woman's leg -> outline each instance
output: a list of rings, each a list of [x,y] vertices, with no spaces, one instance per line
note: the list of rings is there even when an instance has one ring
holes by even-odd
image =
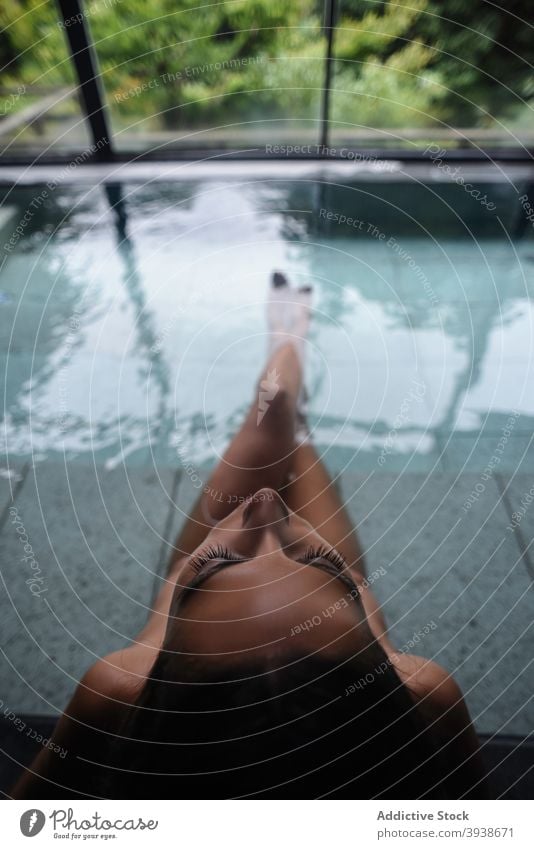
[[[357,569],[364,578],[366,573],[362,551],[354,528],[337,490],[311,442],[305,441],[298,445],[292,455],[292,479],[280,492],[290,509],[309,522],[325,540],[339,551],[350,565]]]
[[[340,552],[347,562],[360,576],[356,578],[369,625],[375,637],[381,641],[384,648],[393,651],[393,647],[388,639],[386,621],[377,599],[370,587],[374,574],[368,579],[361,547],[356,533],[335,486],[311,442],[302,442],[293,452],[292,480],[282,489],[281,494],[290,509],[304,518],[334,547]]]
[[[244,422],[206,484],[176,541],[169,561],[166,577],[154,601],[151,615],[136,641],[146,647],[161,647],[180,560],[185,555],[191,554],[202,542],[212,528],[209,516],[218,521],[234,509],[237,504],[265,485],[279,490],[287,476],[294,444],[297,401],[302,379],[301,366],[293,344],[284,344],[274,351],[259,379],[254,398]],[[267,394],[260,398],[260,391]]]
[[[241,427],[203,489],[184,527],[177,538],[169,567],[170,571],[178,558],[190,553],[199,546],[215,522],[225,517],[239,504],[263,486],[279,489],[287,478],[295,445],[294,441],[297,405],[302,379],[302,367],[294,346],[289,340],[274,351],[261,375],[248,413]]]
[[[275,272],[271,279],[271,288],[267,304],[267,317],[270,353],[267,364],[259,379],[251,406],[243,424],[200,494],[191,514],[177,540],[169,568],[182,556],[190,553],[200,545],[212,526],[226,516],[239,504],[263,486],[279,489],[287,478],[295,443],[295,432],[298,401],[302,386],[303,348],[308,328],[311,290],[308,286],[298,291],[290,288],[284,275]]]

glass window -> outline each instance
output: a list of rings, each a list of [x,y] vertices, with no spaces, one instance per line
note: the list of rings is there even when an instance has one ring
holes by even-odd
[[[397,148],[426,148],[431,145],[484,147],[530,145],[534,142],[534,112],[528,102],[534,93],[532,66],[534,59],[534,42],[528,22],[532,15],[528,2],[514,2],[514,14],[482,0],[461,4],[453,0],[398,0],[394,3],[369,0],[338,0],[333,54],[335,58],[332,79],[330,142],[334,145]]]
[[[529,0],[517,0],[506,9],[485,0],[461,3],[456,0],[261,0],[153,0],[92,0],[84,5],[82,14],[97,55],[115,148],[124,153],[185,149],[202,157],[203,151],[228,149],[283,156],[289,152],[316,155],[323,139],[338,153],[343,148],[405,149],[431,154],[445,147],[492,149],[496,147],[531,148],[534,144],[533,76],[534,54]],[[76,79],[67,44],[67,28],[76,24],[76,16],[63,21],[53,0],[5,0],[0,13],[0,59],[3,71],[0,99],[0,152],[28,156],[87,149],[88,134],[77,94]],[[335,24],[327,92],[327,21],[332,7]],[[322,110],[327,101],[329,122],[324,126]]]
[[[79,151],[88,145],[88,132],[78,97],[74,74],[63,26],[58,17],[58,8],[55,2],[4,0],[0,8],[0,65],[2,69],[0,96],[0,154],[5,157],[16,156],[34,157],[53,153]]]
[[[319,141],[321,96],[324,78],[325,40],[323,25],[323,3],[311,0],[288,3],[284,0],[236,0],[202,4],[199,0],[161,0],[151,4],[140,2],[95,4],[89,20],[112,118],[115,145],[118,149],[207,148],[253,148],[265,152],[265,145],[290,143],[313,144]]]

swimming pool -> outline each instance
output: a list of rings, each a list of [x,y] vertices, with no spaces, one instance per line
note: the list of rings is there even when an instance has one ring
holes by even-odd
[[[343,185],[339,181],[250,178],[230,181],[208,179],[113,186],[59,185],[51,190],[44,185],[12,189],[5,201],[2,239],[4,259],[0,280],[6,440],[9,457],[38,460],[58,453],[82,462],[90,458],[114,468],[124,460],[145,462],[148,454],[172,464],[178,446],[195,464],[208,465],[220,454],[249,402],[266,347],[264,305],[270,269],[286,269],[295,284],[313,283],[314,315],[308,356],[309,409],[315,439],[335,471],[484,468],[491,438],[498,437],[512,412],[519,412],[502,465],[515,468],[519,457],[532,469],[528,444],[534,417],[532,309],[534,258],[531,227],[519,241],[503,225],[500,237],[475,233],[464,209],[455,235],[447,232],[458,213],[443,217],[451,200],[431,197],[436,188],[405,184],[403,192],[421,193],[418,210],[407,209],[399,182]],[[479,220],[495,218],[474,200]]]
[[[534,532],[534,511],[525,500],[532,482],[534,230],[522,217],[520,200],[531,175],[490,169],[477,178],[478,198],[431,169],[387,172],[285,163],[278,166],[228,163],[223,167],[181,165],[165,168],[39,170],[2,189],[0,303],[4,389],[4,455],[1,472],[3,616],[1,665],[8,705],[18,712],[55,713],[63,708],[80,675],[97,657],[122,645],[140,628],[162,576],[169,546],[208,472],[245,415],[266,349],[265,300],[271,269],[285,270],[293,283],[314,285],[313,318],[307,353],[309,416],[314,439],[337,482],[364,543],[370,572],[380,567],[388,577],[374,586],[399,646],[425,631],[421,653],[443,662],[460,681],[479,731],[527,734],[533,722],[530,681],[532,561],[527,548]],[[35,569],[22,560],[21,531],[35,555]]]

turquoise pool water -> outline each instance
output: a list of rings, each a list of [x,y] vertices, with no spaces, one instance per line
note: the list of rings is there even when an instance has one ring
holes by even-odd
[[[42,198],[43,185],[5,191],[2,225],[3,263],[0,275],[0,310],[4,396],[5,470],[12,461],[31,457],[36,462],[59,453],[74,461],[95,460],[110,469],[122,463],[176,463],[178,449],[199,466],[211,465],[224,448],[249,403],[266,348],[264,305],[270,270],[285,269],[294,283],[314,286],[314,313],[308,353],[309,412],[315,440],[333,470],[483,470],[511,415],[513,419],[500,469],[533,468],[529,444],[534,422],[533,361],[534,249],[530,232],[515,242],[503,228],[501,236],[452,235],[426,232],[433,215],[424,207],[413,227],[402,227],[406,214],[392,219],[387,184],[382,188],[383,220],[375,196],[346,187],[325,187],[311,181],[249,180],[242,182],[200,181],[149,185],[123,184],[119,216],[112,210],[104,187],[60,186]],[[359,223],[340,224],[339,218],[348,211]],[[32,212],[20,235],[15,231],[28,209]],[[111,201],[117,202],[117,188],[111,187]]]

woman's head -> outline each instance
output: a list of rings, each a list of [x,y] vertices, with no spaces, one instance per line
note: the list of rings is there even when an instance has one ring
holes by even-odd
[[[270,659],[275,666],[286,654],[305,653],[339,657],[363,651],[373,640],[365,615],[356,582],[359,577],[354,569],[302,518],[289,510],[275,490],[262,489],[215,526],[199,548],[182,563],[170,612],[164,646],[166,650],[192,654],[221,665]]]
[[[164,644],[138,700],[117,738],[111,760],[109,795],[218,798],[249,796],[316,797],[325,795],[347,797],[389,796],[395,798],[436,795],[436,754],[430,736],[413,700],[368,625],[357,585],[358,576],[307,522],[289,511],[275,491],[264,488],[215,526],[201,547],[180,568]]]

